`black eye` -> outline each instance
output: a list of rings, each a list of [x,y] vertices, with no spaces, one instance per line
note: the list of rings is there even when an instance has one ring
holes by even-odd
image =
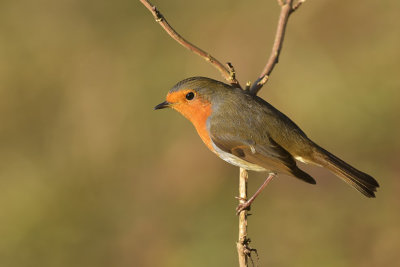
[[[192,92],[190,92],[186,94],[186,99],[188,100],[192,100],[194,97],[194,93]]]

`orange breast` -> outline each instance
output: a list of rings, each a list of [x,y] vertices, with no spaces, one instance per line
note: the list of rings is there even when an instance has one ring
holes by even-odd
[[[192,120],[191,120],[197,131],[199,135],[203,141],[210,150],[214,152],[214,150],[211,143],[212,142],[209,133],[207,129],[207,120],[208,118],[211,114],[211,105],[207,105],[202,108],[201,112],[194,114],[193,113]]]
[[[211,114],[212,111],[210,103],[199,99],[197,99],[190,103],[191,104],[185,103],[179,104],[172,106],[172,107],[186,117],[189,121],[190,120],[195,127],[199,135],[203,141],[210,150],[214,152],[212,145],[210,136],[206,126],[207,120]]]

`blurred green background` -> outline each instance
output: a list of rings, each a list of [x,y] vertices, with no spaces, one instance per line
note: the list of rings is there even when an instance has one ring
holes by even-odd
[[[136,0],[98,1],[62,0],[14,1],[2,0],[0,8],[0,266],[236,266],[237,217],[235,213],[238,177],[238,169],[225,163],[207,150],[188,121],[171,110],[153,111],[154,106],[163,101],[168,90],[181,79],[196,75],[221,79],[219,73],[207,63],[175,43],[154,21],[151,14]],[[325,170],[315,167],[302,167],[318,179],[315,187],[286,176],[274,180],[253,206],[248,228],[252,246],[259,250],[259,266],[394,266],[400,264],[400,140],[400,26],[398,1],[313,1],[309,0],[291,17],[280,63],[260,95],[296,121],[313,140],[340,157],[377,178],[381,185],[376,199],[367,199]],[[280,8],[274,0],[176,1],[154,2],[180,33],[224,62],[232,61],[242,84],[257,77],[269,56]],[[250,194],[263,182],[265,174],[250,173]]]

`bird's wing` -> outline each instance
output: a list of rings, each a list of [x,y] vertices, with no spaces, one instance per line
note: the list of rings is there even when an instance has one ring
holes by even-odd
[[[261,144],[257,144],[251,141],[242,141],[240,137],[234,135],[226,134],[219,136],[211,134],[211,139],[217,147],[225,152],[230,153],[246,161],[260,166],[268,170],[292,175],[309,183],[316,184],[315,180],[309,175],[298,168],[294,159],[291,154],[274,141],[271,137],[266,137]]]

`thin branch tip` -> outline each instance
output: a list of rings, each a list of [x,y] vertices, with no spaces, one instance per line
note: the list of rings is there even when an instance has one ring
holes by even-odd
[[[292,11],[290,12],[293,12],[297,10],[306,0],[301,0],[297,1],[297,3],[292,7]]]
[[[294,4],[294,0],[278,0],[279,5],[281,6],[281,10],[278,22],[278,24],[272,49],[268,60],[263,70],[257,80],[253,84],[250,89],[250,92],[255,96],[259,91],[269,79],[269,77],[276,65],[279,61],[279,57],[281,52],[285,34],[286,29],[289,18],[292,13],[298,9],[305,0],[299,0]]]
[[[153,15],[156,21],[170,36],[172,38],[181,45],[187,49],[198,55],[204,59],[209,62],[219,71],[226,81],[230,82],[240,88],[240,85],[236,78],[232,76],[230,70],[224,66],[221,62],[202,49],[191,43],[184,38],[172,27],[158,9],[147,0],[139,0]]]

